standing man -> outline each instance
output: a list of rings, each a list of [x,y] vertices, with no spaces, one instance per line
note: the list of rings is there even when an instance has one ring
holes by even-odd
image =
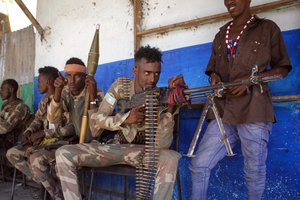
[[[277,75],[286,76],[291,69],[290,62],[279,27],[273,21],[258,18],[250,13],[250,6],[251,0],[224,0],[224,4],[233,20],[222,27],[215,37],[211,57],[205,72],[210,77],[212,85],[222,82],[231,82],[245,79],[250,77],[252,68],[257,65],[259,70],[258,77]],[[242,152],[244,159],[244,170],[248,191],[248,200],[258,200],[262,198],[265,187],[267,150],[272,124],[275,120],[269,88],[266,84],[262,84],[262,90],[259,85],[248,86],[238,86],[228,88],[227,93],[223,98],[215,98],[216,103],[224,125],[230,143],[233,147],[240,139]],[[211,171],[218,162],[226,156],[226,149],[224,145],[220,140],[220,132],[216,120],[210,114],[209,118],[210,122],[205,133],[194,158],[192,159],[190,167],[192,178],[192,200],[205,200]]]
[[[119,131],[114,141],[114,144],[101,144],[95,141],[89,144],[66,145],[57,150],[56,155],[58,176],[60,178],[65,199],[81,199],[76,172],[77,168],[85,166],[92,167],[100,167],[109,166],[117,164],[127,164],[136,167],[139,163],[139,159],[145,147],[143,139],[145,127],[144,122],[145,115],[140,109],[144,106],[138,106],[123,114],[119,113],[113,114],[114,109],[121,99],[131,98],[134,94],[139,93],[147,89],[155,88],[160,76],[161,70],[161,53],[157,48],[153,48],[146,46],[139,49],[135,54],[135,65],[133,69],[134,79],[124,78],[118,79],[109,89],[99,107],[98,112],[91,115],[90,120],[90,126],[93,136],[97,136],[101,134],[104,129],[115,131]],[[154,200],[167,200],[171,199],[177,171],[177,167],[180,156],[177,152],[167,149],[170,147],[173,137],[173,130],[174,122],[173,113],[174,109],[173,106],[166,107],[160,106],[160,113],[158,123],[158,137],[159,158],[155,183],[154,196]]]
[[[6,100],[2,106],[0,114],[0,135],[4,135],[6,142],[5,146],[9,148],[14,145],[14,141],[17,137],[16,133],[21,133],[19,132],[25,127],[25,123],[30,117],[30,110],[28,106],[22,100],[17,97],[18,85],[17,81],[13,79],[7,79],[2,82],[0,93],[3,100]]]
[[[87,76],[85,64],[79,58],[71,57],[66,63],[64,70],[65,74],[65,79],[61,75],[56,79],[54,83],[55,89],[54,97],[51,102],[49,108],[47,115],[48,120],[52,123],[57,123],[60,121],[62,114],[66,112],[70,114],[70,120],[74,126],[76,135],[79,136],[80,132],[81,122],[84,108],[85,94],[86,90],[88,90],[90,97],[90,112],[96,112],[99,102],[101,102],[103,96],[103,92],[97,90],[96,82],[92,76]],[[90,130],[88,128],[85,142],[92,140]]]
[[[38,89],[40,93],[45,95],[40,102],[34,119],[32,122],[22,135],[26,141],[24,144],[13,147],[7,151],[7,157],[14,167],[15,167],[23,173],[30,179],[34,179],[37,183],[41,183],[49,193],[53,199],[62,199],[62,193],[59,186],[50,172],[50,161],[55,159],[55,149],[48,151],[43,149],[47,143],[54,143],[60,140],[64,137],[71,136],[74,134],[74,129],[73,125],[69,123],[68,113],[65,113],[57,124],[51,124],[47,119],[47,109],[53,97],[55,88],[54,86],[54,82],[58,76],[58,70],[53,67],[48,66],[39,69],[38,84]]]

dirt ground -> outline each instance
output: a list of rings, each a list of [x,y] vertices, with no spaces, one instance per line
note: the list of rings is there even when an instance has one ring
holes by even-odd
[[[38,200],[43,199],[42,196],[43,191],[42,191],[39,189],[38,188],[27,185],[25,186],[21,183],[16,183],[14,194],[14,200]],[[7,182],[1,181],[0,182],[0,200],[10,200],[12,183],[11,181],[5,181]]]

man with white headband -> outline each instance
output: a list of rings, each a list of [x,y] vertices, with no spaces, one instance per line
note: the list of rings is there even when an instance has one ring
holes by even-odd
[[[64,69],[65,75],[64,79],[61,75],[55,80],[54,84],[55,88],[55,92],[53,100],[51,101],[47,115],[48,120],[52,123],[56,123],[61,117],[62,113],[66,112],[70,112],[70,120],[72,121],[75,128],[76,135],[79,136],[82,117],[84,108],[85,94],[86,90],[88,90],[90,102],[89,109],[90,107],[91,112],[96,111],[99,103],[102,99],[103,95],[102,91],[97,90],[96,82],[92,76],[87,76],[85,64],[78,58],[73,57],[68,60]],[[90,130],[88,128],[85,143],[91,140]]]

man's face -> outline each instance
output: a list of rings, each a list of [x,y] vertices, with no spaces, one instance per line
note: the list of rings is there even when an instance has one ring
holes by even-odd
[[[135,81],[136,87],[142,89],[142,90],[154,88],[156,85],[159,79],[161,71],[161,63],[159,62],[148,62],[146,59],[142,58],[141,60],[137,62],[135,68],[134,66]]]
[[[70,91],[73,95],[79,95],[81,93],[85,86],[85,79],[86,75],[85,73],[75,72],[67,72],[65,73],[65,77],[68,81],[68,84]]]
[[[12,88],[7,84],[6,85],[5,83],[1,85],[0,95],[1,95],[2,100],[6,100],[7,99],[11,96],[12,92]]]
[[[249,13],[250,8],[250,4],[251,0],[224,0],[224,4],[232,18],[235,18],[240,16],[244,13],[248,11]]]
[[[41,94],[43,94],[47,92],[48,86],[47,88],[48,83],[48,79],[45,75],[41,74],[38,76],[38,89]]]

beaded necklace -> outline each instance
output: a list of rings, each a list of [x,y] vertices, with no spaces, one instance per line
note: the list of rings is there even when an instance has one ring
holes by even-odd
[[[230,56],[233,57],[234,57],[235,51],[235,49],[238,43],[240,38],[244,31],[247,27],[250,22],[254,19],[253,15],[246,23],[241,31],[238,35],[236,39],[233,44],[234,45],[230,44],[229,43],[229,36],[230,30],[233,24],[233,22],[232,22],[227,26],[226,37],[225,39],[226,45],[230,53]]]

